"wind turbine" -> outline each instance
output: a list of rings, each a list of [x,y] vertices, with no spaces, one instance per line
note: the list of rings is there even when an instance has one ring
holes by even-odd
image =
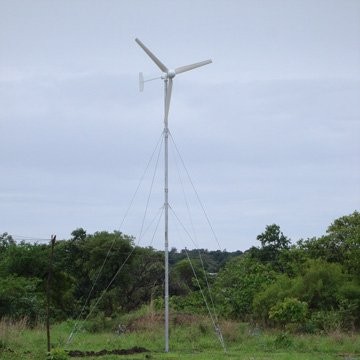
[[[168,119],[173,82],[174,77],[179,74],[212,63],[211,59],[179,67],[174,69],[170,69],[163,64],[137,37],[135,40],[138,44],[156,64],[162,72],[161,79],[165,80],[164,81],[164,134],[165,176],[164,195],[165,229],[165,289],[164,293],[165,313],[165,352],[169,352],[169,302],[168,304],[169,296],[169,272],[168,249],[168,210],[169,206],[168,197],[168,137],[169,133],[168,124]],[[142,91],[145,81],[141,72],[139,76],[140,91]],[[145,80],[148,81],[155,79]]]

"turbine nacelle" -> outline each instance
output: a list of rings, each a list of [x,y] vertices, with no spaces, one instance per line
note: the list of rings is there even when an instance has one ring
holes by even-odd
[[[161,79],[165,80],[169,79],[173,79],[176,75],[176,71],[171,69],[167,72],[165,72],[161,75]]]
[[[175,77],[176,75],[176,71],[172,69],[170,69],[167,74],[167,77],[171,79]]]

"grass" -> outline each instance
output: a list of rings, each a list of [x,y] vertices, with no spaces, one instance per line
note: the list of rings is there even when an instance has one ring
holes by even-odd
[[[337,332],[325,335],[298,335],[275,331],[264,331],[252,328],[247,324],[228,321],[222,322],[221,327],[228,351],[224,352],[208,320],[204,317],[184,314],[173,314],[170,330],[170,353],[166,354],[163,351],[164,347],[162,315],[142,310],[142,312],[121,317],[117,319],[101,320],[106,329],[98,333],[91,333],[87,330],[80,331],[74,338],[70,345],[64,345],[74,325],[73,321],[63,322],[52,327],[52,346],[59,349],[76,350],[88,350],[99,351],[103,349],[111,350],[141,346],[151,351],[146,353],[125,356],[113,355],[107,355],[103,357],[85,357],[89,360],[150,359],[166,359],[203,360],[207,359],[282,360],[360,360],[360,335]],[[46,359],[46,331],[42,325],[32,329],[27,328],[25,321],[15,323],[7,321],[0,321],[0,360],[39,360]],[[125,324],[129,330],[123,334],[119,335],[115,333],[114,326],[119,323]],[[63,360],[59,355],[52,360]]]

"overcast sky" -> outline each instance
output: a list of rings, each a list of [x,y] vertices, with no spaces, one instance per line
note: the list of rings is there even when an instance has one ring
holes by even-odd
[[[161,214],[163,179],[162,153],[155,173],[156,145],[161,136],[163,123],[163,85],[160,80],[146,83],[144,93],[138,92],[138,72],[142,70],[147,78],[160,75],[156,66],[134,41],[137,36],[170,68],[212,58],[212,64],[175,77],[170,114],[170,130],[219,241],[209,230],[175,151],[170,149],[170,222],[170,246],[194,248],[186,232],[181,234],[181,228],[195,228],[192,239],[201,247],[212,249],[244,250],[257,243],[256,238],[268,224],[276,223],[291,240],[323,235],[333,219],[360,209],[360,0],[231,0],[133,1],[117,0],[28,1],[0,0],[0,233],[7,232],[19,239],[23,237],[47,239],[55,232],[59,238],[69,238],[74,229],[82,227],[89,232],[118,229],[141,240],[140,245],[162,248],[163,217],[156,233],[157,214]],[[153,151],[154,156],[127,217],[122,221]],[[154,184],[141,237],[141,225],[153,176]],[[186,212],[188,203],[192,220]]]

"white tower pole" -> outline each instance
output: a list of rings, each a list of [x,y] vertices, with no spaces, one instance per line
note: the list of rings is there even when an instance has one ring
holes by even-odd
[[[168,197],[168,137],[169,133],[168,124],[168,118],[166,109],[167,99],[167,95],[168,79],[164,79],[164,86],[165,91],[164,102],[165,111],[164,124],[164,164],[165,171],[164,194],[164,200],[165,222],[165,287],[164,292],[165,314],[165,352],[169,352],[169,272],[168,249],[168,210],[169,206]]]

